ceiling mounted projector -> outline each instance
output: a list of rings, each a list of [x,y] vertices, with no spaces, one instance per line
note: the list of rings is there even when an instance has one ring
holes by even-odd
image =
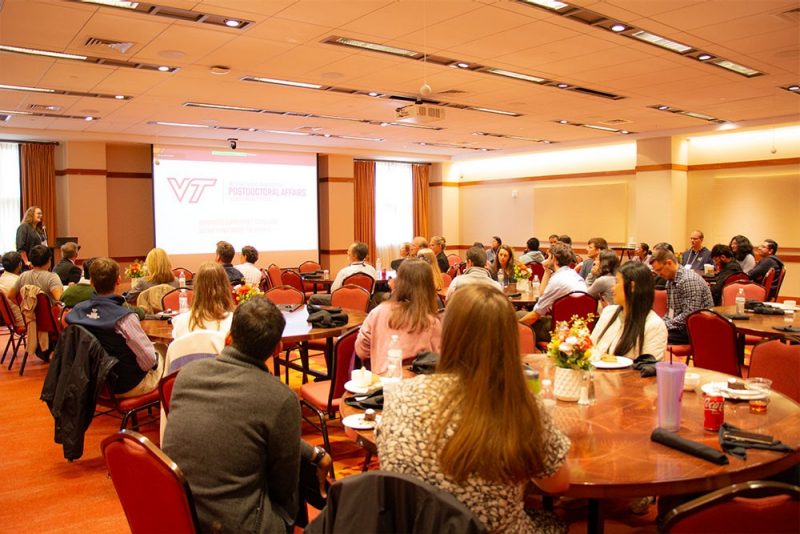
[[[440,107],[423,104],[414,104],[396,109],[395,113],[395,117],[398,122],[404,122],[422,124],[441,121],[445,119],[445,111]]]

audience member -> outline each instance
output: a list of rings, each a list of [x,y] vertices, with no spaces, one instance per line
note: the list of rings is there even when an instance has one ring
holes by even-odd
[[[547,494],[565,491],[569,485],[569,473],[566,461],[571,442],[555,425],[527,388],[519,358],[519,336],[512,306],[503,294],[483,285],[472,285],[457,292],[445,315],[440,359],[435,374],[417,376],[402,382],[388,398],[376,436],[382,469],[413,476],[452,494],[474,512],[489,532],[565,532],[565,526],[549,512],[526,510],[524,504],[525,489],[531,481]]]
[[[422,236],[415,236],[412,241],[409,253],[410,256],[415,257],[420,249],[424,248],[428,248],[428,242],[426,238]]]
[[[595,259],[597,258],[601,251],[608,250],[608,245],[606,239],[599,237],[595,237],[588,240],[587,251],[587,258],[582,261],[579,274],[586,280],[592,270]]]
[[[90,269],[91,265],[96,258],[89,258],[83,262],[83,276],[79,282],[66,288],[61,296],[60,300],[68,307],[73,307],[80,302],[87,300],[96,294],[95,290],[90,281]]]
[[[673,253],[665,248],[660,248],[654,254],[652,265],[655,273],[666,280],[668,310],[664,318],[665,323],[668,329],[668,344],[689,344],[689,339],[685,321],[688,315],[697,310],[713,307],[713,299],[709,287],[700,275],[692,269],[680,268]]]
[[[82,269],[76,265],[75,261],[80,248],[78,244],[74,242],[67,242],[61,246],[62,258],[55,267],[54,271],[59,277],[64,286],[77,283],[81,280]]]
[[[16,250],[21,254],[23,265],[23,271],[32,268],[32,263],[30,259],[30,254],[34,246],[47,244],[47,238],[43,221],[43,212],[41,208],[37,206],[31,206],[25,212],[16,233]]]
[[[301,440],[301,411],[297,396],[268,371],[264,361],[281,350],[280,340],[286,322],[280,311],[265,298],[256,296],[237,307],[233,315],[230,334],[231,343],[217,357],[194,361],[181,368],[172,391],[170,414],[163,442],[164,452],[180,466],[191,488],[197,512],[200,532],[226,532],[282,533],[291,531],[291,523],[298,510],[298,483],[301,458],[317,465],[317,474],[322,484],[331,464],[330,458],[322,448],[312,446]]]
[[[503,273],[505,284],[516,281],[516,276],[514,270],[514,258],[513,251],[509,245],[500,245],[497,250],[494,261],[492,264],[491,269],[492,278],[499,281],[499,272],[502,271]]]
[[[2,255],[2,264],[4,271],[0,278],[0,291],[8,295],[10,291],[15,285],[23,266],[21,253],[14,251],[9,251]],[[24,326],[24,322],[20,308],[14,300],[8,298],[8,302],[14,319],[15,325],[20,326]]]
[[[396,271],[399,267],[400,263],[404,260],[409,256],[412,244],[408,242],[405,242],[400,245],[400,258],[395,259],[391,261],[390,266],[392,270]]]
[[[235,267],[242,275],[246,283],[253,287],[259,287],[261,282],[262,274],[261,270],[255,265],[259,258],[259,253],[255,247],[249,245],[242,247],[241,254],[242,263],[235,266]]]
[[[528,239],[526,244],[527,248],[526,252],[519,257],[519,262],[525,265],[533,263],[542,263],[546,260],[543,254],[539,249],[540,243],[536,237],[532,237]]]
[[[137,278],[132,281],[131,289],[125,295],[126,300],[130,303],[136,303],[141,292],[152,287],[162,284],[168,284],[176,288],[180,285],[172,272],[172,267],[170,259],[165,250],[158,248],[153,248],[147,254],[144,265],[145,265],[146,273],[144,277]]]
[[[747,274],[755,267],[756,263],[753,253],[753,247],[749,239],[742,235],[736,235],[731,240],[729,246],[734,255],[735,259],[739,262],[743,272]]]
[[[33,269],[24,272],[16,279],[15,284],[7,293],[9,299],[14,300],[21,291],[24,286],[29,285],[36,286],[54,302],[59,300],[63,291],[63,286],[59,277],[54,273],[49,271],[49,264],[51,257],[50,249],[44,245],[35,245],[27,256]]]
[[[566,234],[563,234],[558,236],[558,242],[560,242],[569,245],[571,248],[572,244],[572,240],[570,236]]]
[[[436,257],[432,249],[428,248],[425,248],[418,251],[417,257],[422,259],[431,266],[433,274],[433,279],[436,292],[441,291],[444,285],[441,271],[440,271]]]
[[[92,263],[90,269],[90,278],[96,294],[88,300],[78,303],[65,318],[69,324],[77,324],[85,328],[95,336],[108,354],[119,360],[111,372],[112,377],[109,383],[113,392],[121,397],[138,396],[154,390],[162,377],[164,364],[163,347],[155,347],[143,330],[135,313],[123,306],[125,299],[120,295],[115,294],[115,289],[120,283],[118,263],[110,258],[97,258]]]
[[[228,278],[222,266],[214,262],[205,262],[200,267],[193,279],[193,300],[189,312],[182,313],[173,318],[173,338],[177,339],[191,332],[199,330],[209,330],[221,332],[226,334],[230,329],[234,304]]]
[[[586,291],[586,282],[579,274],[568,266],[574,261],[574,254],[571,247],[563,242],[559,242],[552,246],[550,252],[550,257],[545,263],[545,270],[540,289],[541,295],[532,311],[521,316],[520,322],[531,325],[537,341],[549,341],[552,322],[551,317],[547,315],[551,310],[553,302],[560,297],[575,291]]]
[[[241,272],[232,265],[232,261],[235,255],[235,250],[232,244],[225,241],[219,241],[216,246],[216,262],[221,264],[226,273],[231,285],[238,285],[243,283],[244,277]]]
[[[441,236],[432,236],[430,239],[430,247],[436,256],[436,260],[440,271],[444,273],[448,272],[450,266],[449,261],[445,252],[446,244],[445,238]]]
[[[551,234],[548,238],[549,243],[551,247],[557,243],[559,242],[559,235],[557,234]]]
[[[633,254],[633,258],[631,258],[631,261],[641,262],[649,266],[652,260],[652,257],[650,253],[650,246],[646,243],[642,242],[637,244]]]
[[[454,278],[451,282],[446,295],[446,300],[449,301],[453,294],[457,289],[466,285],[477,284],[489,285],[502,292],[502,288],[499,283],[493,280],[489,270],[485,268],[486,262],[486,250],[481,246],[474,246],[467,250],[466,259],[466,269],[464,273]]]
[[[382,303],[371,311],[362,325],[357,337],[355,349],[358,356],[363,360],[371,360],[371,371],[381,374],[386,373],[388,363],[387,354],[392,335],[397,335],[404,361],[410,361],[421,351],[439,352],[441,333],[441,320],[438,314],[437,294],[434,285],[432,266],[420,259],[409,258],[401,264],[397,272],[396,283],[389,300]]]
[[[682,254],[682,264],[684,268],[700,271],[704,271],[704,265],[711,263],[710,251],[703,245],[704,235],[701,230],[696,230],[690,233],[690,247]]]
[[[710,287],[714,304],[718,306],[722,304],[722,295],[726,280],[731,276],[737,274],[742,274],[743,271],[738,261],[735,260],[733,253],[728,246],[721,244],[717,244],[711,250],[711,257],[717,271],[715,278],[714,285]]]
[[[771,286],[768,290],[768,297],[772,296],[777,292],[780,281],[780,275],[784,267],[783,261],[776,256],[778,250],[778,246],[777,242],[771,239],[765,239],[759,249],[761,258],[754,268],[748,274],[751,280],[763,284],[765,278],[770,268],[774,268],[774,278]]]
[[[606,249],[600,252],[586,281],[587,287],[587,292],[594,297],[600,300],[603,306],[615,303],[616,272],[619,265],[619,259],[614,251]]]
[[[614,304],[604,308],[595,326],[591,336],[595,349],[601,354],[609,354],[628,357],[634,359],[643,354],[649,354],[658,360],[663,359],[667,345],[667,328],[663,320],[652,310],[654,299],[653,277],[649,268],[640,262],[628,262],[619,269],[615,277]]]
[[[369,252],[367,245],[361,242],[353,242],[348,248],[347,252],[349,264],[338,272],[331,286],[331,292],[341,287],[345,279],[349,276],[356,273],[364,273],[375,279],[379,276],[373,266],[369,265],[365,260]],[[331,294],[315,294],[310,297],[310,303],[318,305],[330,305],[331,299]]]
[[[670,243],[664,242],[659,242],[654,245],[652,249],[652,253],[649,264],[648,264],[652,272],[653,269],[652,264],[653,260],[653,256],[658,253],[659,249],[666,249],[674,254],[674,249]],[[654,273],[655,277],[654,283],[656,290],[665,290],[666,286],[667,280],[658,275]]]
[[[486,251],[487,263],[487,267],[493,265],[497,252],[499,248],[503,243],[501,237],[497,236],[493,236],[490,243],[490,248]]]

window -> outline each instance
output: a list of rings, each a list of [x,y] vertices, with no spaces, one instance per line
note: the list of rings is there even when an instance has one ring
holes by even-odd
[[[399,256],[399,247],[403,242],[410,241],[413,236],[413,212],[412,169],[411,164],[378,161],[376,165],[375,174],[375,213],[376,239],[377,252],[374,258],[382,258],[382,266],[388,266],[390,261]]]
[[[0,254],[12,250],[16,250],[16,229],[20,222],[20,177],[19,146],[15,143],[0,143],[0,226],[3,230],[0,234]]]

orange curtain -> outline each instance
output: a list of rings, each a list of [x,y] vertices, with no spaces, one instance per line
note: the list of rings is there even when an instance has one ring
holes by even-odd
[[[355,216],[354,233],[355,240],[366,243],[370,252],[368,256],[370,262],[374,262],[372,255],[376,252],[375,229],[375,161],[354,161],[354,212]]]
[[[48,245],[53,247],[57,236],[56,219],[55,170],[55,146],[51,144],[25,143],[20,144],[22,208],[23,213],[30,206],[39,206],[43,213],[43,224],[45,225],[48,238]]]
[[[413,190],[413,223],[415,236],[428,236],[429,191],[429,178],[430,164],[412,164]]]

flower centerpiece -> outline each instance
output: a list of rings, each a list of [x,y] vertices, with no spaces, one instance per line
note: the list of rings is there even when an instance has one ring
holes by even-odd
[[[137,259],[132,262],[125,270],[125,274],[128,278],[132,279],[141,278],[147,275],[147,270],[146,266],[142,261]]]
[[[584,318],[575,315],[568,321],[559,321],[551,335],[551,340],[548,344],[547,353],[556,366],[554,385],[555,396],[560,400],[571,401],[577,401],[579,397],[582,377],[582,372],[594,369],[591,360],[593,343],[590,337],[591,331],[588,324],[595,317],[591,314]]]
[[[531,271],[523,264],[519,262],[515,262],[513,267],[514,277],[517,283],[517,289],[521,291],[529,291],[530,286],[529,283],[529,279],[531,275]]]
[[[255,296],[263,295],[262,291],[260,291],[258,287],[248,284],[244,284],[235,288],[234,297],[236,304],[239,305]]]

